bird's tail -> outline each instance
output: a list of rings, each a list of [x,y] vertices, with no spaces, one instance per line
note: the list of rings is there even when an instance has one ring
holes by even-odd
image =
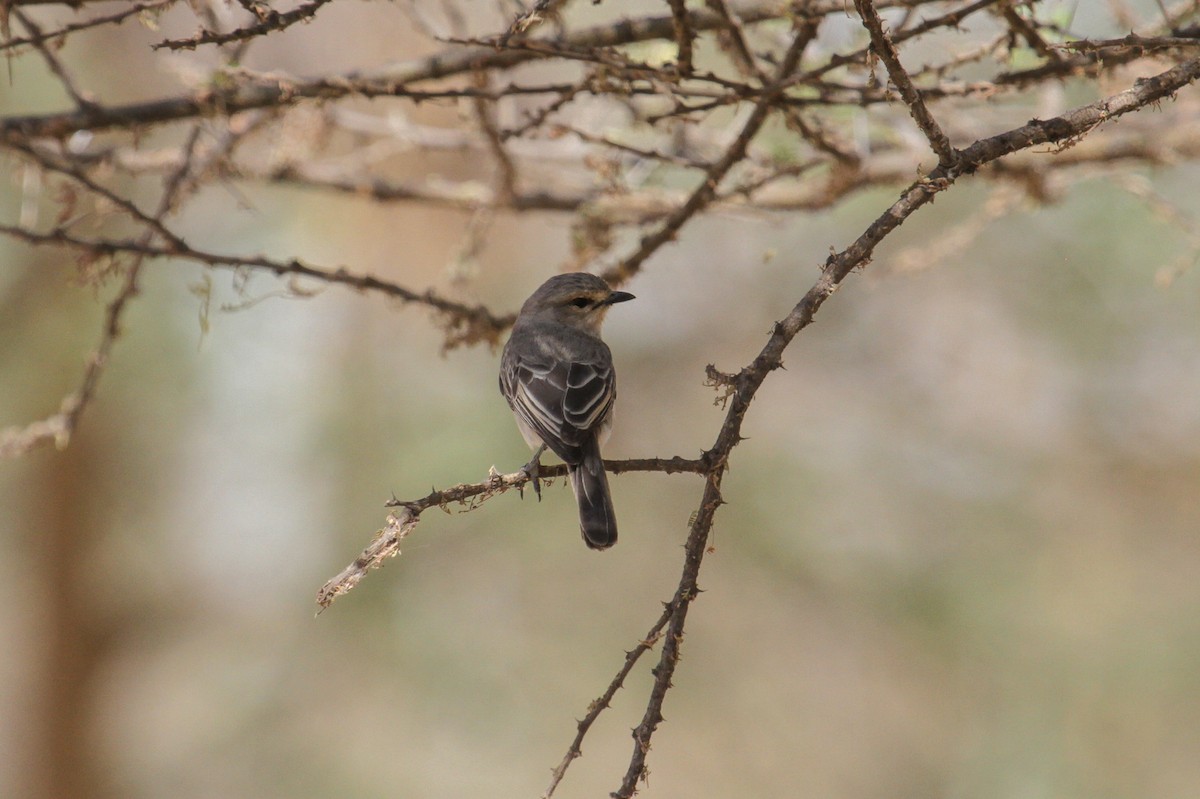
[[[589,548],[600,550],[607,549],[617,542],[617,525],[607,479],[597,443],[593,440],[590,446],[586,446],[583,461],[569,467],[571,485],[578,504],[582,537]]]

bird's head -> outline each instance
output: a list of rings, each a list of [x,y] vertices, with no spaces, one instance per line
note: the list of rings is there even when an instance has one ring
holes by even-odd
[[[521,308],[521,317],[552,320],[597,333],[610,305],[634,299],[634,295],[627,292],[613,290],[602,278],[588,273],[572,272],[553,276],[534,292]]]

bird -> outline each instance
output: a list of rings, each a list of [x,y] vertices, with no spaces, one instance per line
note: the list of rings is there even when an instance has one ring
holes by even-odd
[[[581,534],[588,548],[605,550],[617,542],[617,524],[600,449],[611,432],[616,391],[616,378],[611,352],[600,336],[602,322],[610,306],[636,298],[630,293],[612,289],[604,279],[586,272],[560,273],[546,280],[522,305],[502,354],[499,380],[500,390],[515,417],[519,430],[535,455],[523,469],[529,475],[540,500],[538,477],[541,455],[547,448],[564,461],[578,506]]]

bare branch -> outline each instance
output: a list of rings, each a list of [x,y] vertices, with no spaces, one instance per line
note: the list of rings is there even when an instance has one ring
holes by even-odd
[[[530,10],[516,17],[505,32],[499,37],[498,41],[501,47],[506,46],[511,38],[518,36],[528,36],[535,28],[549,20],[556,18],[567,0],[537,0]]]
[[[99,345],[87,359],[80,387],[62,400],[58,413],[22,428],[14,427],[0,431],[0,459],[19,456],[44,443],[53,442],[60,450],[68,444],[84,411],[93,398],[116,341],[120,334],[122,316],[130,300],[137,295],[141,270],[145,259],[144,255],[137,254],[127,268],[122,283],[117,293],[107,306]],[[190,158],[184,158],[181,167],[164,178],[164,192],[157,209],[150,220],[151,228],[141,236],[140,243],[149,245],[162,227],[161,220],[170,210],[180,193],[184,177],[194,166]],[[199,126],[195,126],[184,149],[189,154],[197,142]]]
[[[260,21],[255,24],[225,33],[203,30],[188,39],[165,40],[152,46],[154,49],[185,50],[192,50],[201,45],[212,44],[220,45],[243,41],[283,30],[299,22],[310,20],[329,0],[311,0],[288,12],[278,12],[264,5],[256,5],[254,12]]]
[[[677,49],[677,67],[680,75],[689,75],[693,70],[693,40],[696,34],[692,28],[685,0],[667,0],[671,10],[674,28],[674,37]]]
[[[20,9],[13,9],[12,13],[30,33],[29,41],[41,55],[51,71],[58,79],[63,88],[79,108],[89,108],[95,105],[94,101],[83,93],[76,85],[75,81],[60,60],[47,43],[47,37],[43,35],[41,28]]]
[[[898,89],[913,118],[928,140],[942,167],[951,168],[957,161],[958,155],[939,125],[928,110],[920,93],[915,87],[900,61],[895,46],[883,29],[882,22],[872,0],[855,0],[855,5],[871,37],[872,48],[884,63],[892,82]]]
[[[415,527],[424,511],[436,507],[445,510],[454,503],[464,506],[464,510],[472,510],[487,500],[513,489],[521,490],[530,480],[530,475],[522,470],[502,475],[493,469],[486,480],[433,491],[424,497],[412,501],[391,500],[386,505],[398,509],[388,516],[384,528],[377,532],[358,558],[331,579],[317,593],[317,604],[323,609],[356,586],[370,570],[377,568],[387,559],[399,554],[399,544]],[[637,471],[650,471],[668,473],[704,473],[709,467],[706,458],[692,460],[677,457],[669,459],[657,458],[605,461],[606,471],[615,474]],[[542,465],[539,473],[542,480],[566,475],[566,466],[562,464]]]
[[[344,268],[329,269],[313,266],[296,259],[282,261],[260,256],[236,256],[205,251],[189,247],[182,249],[145,242],[82,238],[58,228],[42,233],[34,233],[18,226],[0,224],[0,233],[34,244],[51,244],[102,255],[125,253],[148,257],[189,260],[213,267],[262,269],[279,277],[296,276],[381,294],[409,303],[427,306],[441,313],[447,322],[447,348],[482,342],[495,343],[501,333],[512,324],[512,316],[497,317],[483,306],[472,306],[445,299],[431,291],[417,292],[369,274],[353,273]]]
[[[1200,27],[1191,30],[1190,35],[1182,35],[1185,31],[1173,36],[1143,36],[1132,34],[1116,39],[1090,40],[1081,40],[1050,45],[1050,47],[1078,52],[1095,52],[1107,50],[1125,50],[1130,55],[1141,55],[1158,50],[1182,48],[1193,48],[1200,47]]]
[[[983,165],[1017,151],[1048,142],[1065,142],[1085,135],[1099,124],[1163,99],[1200,78],[1200,57],[1138,83],[1132,88],[1050,120],[1034,120],[1024,126],[978,141],[961,151],[958,167],[948,171],[939,166],[929,177],[915,182],[847,248],[828,257],[821,277],[779,324],[755,360],[738,373],[724,422],[714,445],[705,455],[712,468],[686,543],[683,573],[671,604],[675,607],[668,625],[647,707],[641,723],[633,730],[634,746],[628,770],[619,788],[611,795],[617,799],[630,799],[646,772],[646,760],[654,731],[662,721],[662,707],[679,659],[688,608],[699,593],[698,576],[716,511],[722,503],[721,482],[731,451],[741,440],[741,426],[750,404],[769,373],[782,366],[782,354],[797,334],[811,323],[816,312],[854,269],[868,264],[877,245],[911,215],[952,184],[958,175],[970,174]]]
[[[147,214],[140,210],[134,203],[95,181],[70,162],[52,158],[35,148],[12,144],[12,149],[35,161],[44,169],[64,175],[125,212],[133,220],[149,228],[174,249],[183,250],[188,248],[186,243],[164,225],[160,217]],[[181,166],[188,166],[186,158],[182,158]],[[191,148],[184,148],[185,154]]]
[[[672,602],[667,602],[659,618],[633,649],[626,652],[625,661],[601,696],[591,702],[583,718],[578,721],[576,727],[576,734],[562,760],[552,771],[552,779],[541,799],[550,799],[572,762],[582,755],[582,741],[600,714],[609,707],[618,690],[622,689],[625,680],[643,654],[653,648],[661,638],[665,627],[677,609]]]
[[[786,80],[798,65],[802,52],[815,35],[817,28],[816,23],[800,22],[789,48],[781,62],[771,86],[765,88],[738,136],[730,145],[721,159],[708,169],[702,181],[685,202],[677,208],[655,232],[643,238],[638,249],[615,266],[605,271],[604,276],[610,283],[621,284],[639,271],[643,263],[664,244],[673,239],[684,224],[715,197],[718,185],[733,166],[744,158],[750,141],[758,132],[772,110],[772,102],[783,93]]]
[[[96,131],[129,126],[154,124],[216,114],[230,115],[257,108],[285,106],[306,99],[331,99],[354,94],[402,94],[411,84],[465,74],[478,69],[506,69],[541,57],[535,50],[515,47],[503,49],[481,47],[457,47],[414,62],[403,63],[368,73],[354,71],[331,77],[280,80],[249,85],[210,86],[191,94],[138,103],[53,114],[0,118],[0,141],[44,136],[60,138],[80,130]],[[672,16],[630,20],[620,25],[602,25],[573,32],[562,40],[566,46],[600,48],[670,37],[674,32]],[[740,19],[750,23],[773,18],[779,13],[775,0],[760,0],[739,8]],[[691,10],[688,15],[694,30],[709,30],[724,24],[720,17],[708,10]],[[842,12],[842,0],[816,0],[806,10],[808,20]],[[879,7],[908,4],[913,0],[886,0]]]
[[[1061,53],[1053,49],[1042,37],[1037,28],[1022,16],[1017,9],[1010,5],[1004,5],[1001,13],[1011,30],[1025,40],[1029,47],[1041,56],[1055,62],[1061,61],[1063,57]]]
[[[120,321],[127,304],[137,294],[141,263],[136,262],[126,270],[122,283],[115,296],[107,305],[100,340],[95,350],[88,356],[79,388],[62,400],[58,412],[45,419],[22,426],[15,426],[0,430],[0,460],[18,457],[43,444],[52,443],[60,450],[66,447],[77,426],[82,413],[92,400],[116,340],[120,333]]]
[[[11,50],[27,45],[36,45],[40,43],[51,43],[64,40],[70,34],[110,24],[119,24],[131,17],[145,13],[161,11],[179,0],[153,0],[149,2],[134,3],[119,11],[109,15],[94,17],[85,21],[67,24],[53,30],[41,32],[24,37],[11,38],[0,43],[0,51]],[[14,5],[31,5],[27,2]]]
[[[493,118],[492,109],[484,97],[476,97],[471,99],[475,116],[496,165],[496,192],[502,204],[509,204],[517,193],[518,173],[514,162],[505,146],[504,137]],[[486,71],[475,72],[476,86],[481,89],[488,89],[489,79]]]

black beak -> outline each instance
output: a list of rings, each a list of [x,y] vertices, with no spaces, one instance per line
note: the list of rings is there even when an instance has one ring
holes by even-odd
[[[622,291],[614,291],[604,300],[603,304],[610,305],[635,299],[635,295]]]

